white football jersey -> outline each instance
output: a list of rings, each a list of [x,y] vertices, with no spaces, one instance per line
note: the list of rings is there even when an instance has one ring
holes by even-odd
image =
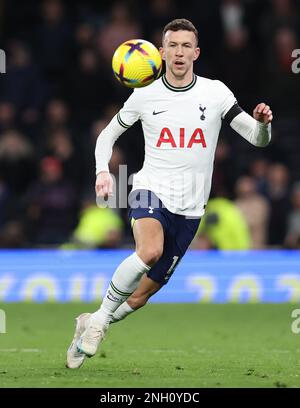
[[[201,216],[204,212],[204,208],[209,196],[213,167],[214,155],[222,120],[227,112],[236,102],[234,95],[222,82],[208,79],[194,75],[192,83],[184,88],[177,88],[169,84],[164,76],[147,87],[134,90],[117,116],[120,125],[128,127],[138,120],[141,120],[145,141],[145,157],[142,169],[133,178],[133,190],[140,189],[147,189],[153,191],[161,200],[167,209],[174,213],[189,216]]]
[[[203,215],[210,193],[215,151],[222,121],[227,113],[230,118],[226,117],[234,129],[252,144],[259,146],[264,146],[269,142],[271,137],[270,128],[258,122],[240,108],[232,92],[221,81],[209,79],[193,75],[193,80],[188,86],[178,88],[170,85],[164,75],[147,87],[135,89],[122,108],[98,137],[96,148],[96,173],[109,170],[108,165],[114,142],[125,130],[134,124],[137,120],[141,120],[145,141],[145,157],[142,169],[133,176],[133,190],[142,189],[151,190],[160,198],[166,208],[173,213],[182,215],[199,217]]]

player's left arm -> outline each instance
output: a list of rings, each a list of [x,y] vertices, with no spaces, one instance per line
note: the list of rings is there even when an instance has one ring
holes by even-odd
[[[214,83],[216,91],[220,101],[220,105],[221,117],[239,134],[253,145],[261,147],[268,145],[271,139],[271,124],[273,117],[270,107],[264,103],[259,103],[253,111],[253,117],[247,113],[239,106],[235,97],[231,90],[221,81],[215,80]]]
[[[236,104],[229,110],[225,116],[225,119],[227,119],[233,129],[252,144],[259,147],[264,147],[268,145],[271,140],[271,124],[273,116],[270,106],[264,103],[259,103],[253,111],[253,117],[244,111]]]

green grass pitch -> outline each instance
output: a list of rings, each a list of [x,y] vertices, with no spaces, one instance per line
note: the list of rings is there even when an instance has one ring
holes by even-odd
[[[293,334],[291,330],[292,319],[291,313],[298,305],[284,304],[263,305],[259,304],[150,304],[133,314],[123,321],[112,325],[97,355],[89,360],[78,370],[65,369],[65,353],[73,335],[74,327],[74,318],[78,313],[97,310],[97,304],[18,303],[20,304],[0,304],[0,308],[6,312],[6,334],[0,334],[0,387],[123,387],[127,388],[150,387],[198,387],[300,387],[300,334]]]

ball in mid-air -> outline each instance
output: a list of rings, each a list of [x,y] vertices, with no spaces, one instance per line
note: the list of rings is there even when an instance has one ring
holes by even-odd
[[[140,39],[132,39],[121,44],[116,50],[113,56],[112,63],[113,72],[117,79],[124,85],[131,88],[135,88],[147,86],[160,76],[162,66],[162,60],[159,51],[151,42]]]

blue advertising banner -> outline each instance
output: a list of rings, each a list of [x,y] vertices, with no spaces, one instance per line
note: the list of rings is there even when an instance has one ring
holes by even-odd
[[[238,302],[300,302],[300,251],[267,250],[269,251],[240,251],[236,252],[228,251],[188,251],[171,278],[168,284],[152,297],[151,302],[210,302],[215,303]],[[57,250],[0,250],[0,302],[7,302],[32,301],[36,302],[51,301],[63,302],[80,301],[101,301],[114,271],[120,262],[133,251],[127,250],[67,251]]]

